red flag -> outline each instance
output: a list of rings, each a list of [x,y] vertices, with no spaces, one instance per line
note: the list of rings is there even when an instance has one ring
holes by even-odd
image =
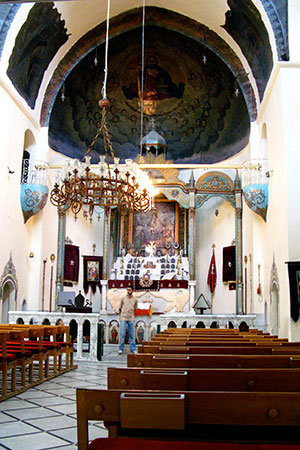
[[[210,286],[210,290],[213,295],[215,289],[217,277],[216,269],[215,256],[214,250],[213,248],[213,253],[212,255],[208,273],[207,284]]]

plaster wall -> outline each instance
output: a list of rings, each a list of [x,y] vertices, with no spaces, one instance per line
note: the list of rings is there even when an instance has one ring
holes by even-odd
[[[286,169],[285,130],[285,113],[283,107],[283,89],[282,70],[279,70],[278,74],[275,80],[260,122],[261,127],[266,123],[267,137],[267,142],[269,165],[269,170],[272,171],[269,180],[269,204],[267,218],[267,222],[265,228],[265,243],[262,291],[270,312],[270,303],[271,293],[270,280],[273,261],[276,265],[278,273],[279,291],[279,315],[280,319],[279,328],[279,333],[280,337],[290,337],[290,320],[289,287],[287,267],[285,263],[288,259],[288,214],[287,191],[286,186],[288,174]]]
[[[216,245],[215,251],[217,278],[217,282],[213,298],[213,314],[232,313],[236,313],[236,291],[229,291],[229,288],[223,284],[222,280],[223,248],[230,245],[235,237],[235,210],[229,203],[222,199],[218,198],[213,198],[205,203],[202,207],[197,209],[195,215],[196,226],[195,247],[196,288],[196,299],[202,292],[206,299],[211,300],[211,295],[209,287],[207,284],[207,279],[210,262],[212,254],[212,244]],[[219,214],[216,218],[215,211],[218,207]]]
[[[0,273],[2,274],[11,252],[13,262],[15,266],[18,285],[18,297],[17,306],[19,307],[24,296],[33,308],[38,308],[38,300],[40,296],[41,246],[42,218],[43,212],[31,219],[31,223],[24,224],[23,216],[20,203],[20,189],[21,171],[25,132],[29,129],[37,141],[38,131],[29,119],[17,106],[11,96],[0,86],[0,123],[2,150],[0,157],[1,177],[2,181],[0,195],[0,199],[2,218],[0,226],[1,235],[0,250]],[[34,273],[34,288],[33,286],[28,275],[29,272]],[[30,251],[35,252],[35,257],[31,261],[28,257]],[[13,173],[9,174],[8,167]]]
[[[300,244],[299,233],[300,213],[298,196],[300,187],[299,173],[300,161],[298,132],[300,125],[300,109],[299,105],[300,85],[300,65],[297,67],[288,67],[281,69],[284,127],[285,131],[284,138],[284,154],[286,161],[286,179],[288,230],[288,257],[287,261],[300,261]],[[300,339],[300,320],[296,323],[291,320],[292,328],[292,335],[293,339]]]
[[[103,256],[104,214],[103,210],[100,216],[100,220],[94,215],[92,223],[84,218],[80,212],[76,221],[70,211],[66,217],[66,237],[70,238],[75,246],[79,246],[80,255],[79,276],[79,282],[73,284],[73,287],[65,287],[64,290],[75,291],[75,295],[77,295],[81,289],[81,294],[92,303],[93,312],[99,312],[101,304],[101,295],[98,287],[95,294],[93,294],[90,288],[87,294],[85,293],[83,287],[83,260],[82,256],[93,256],[93,244],[96,244],[95,251],[95,256]]]
[[[299,26],[300,16],[300,4],[298,0],[289,0],[288,3],[289,30],[289,39],[290,61],[300,61],[300,48],[299,44],[300,40],[300,30]]]

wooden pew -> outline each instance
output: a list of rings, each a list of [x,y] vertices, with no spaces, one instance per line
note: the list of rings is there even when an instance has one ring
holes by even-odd
[[[253,391],[300,392],[300,372],[299,368],[264,368],[244,369],[218,368],[210,369],[206,368],[192,369],[187,368],[183,369],[163,369],[117,368],[108,368],[108,389],[124,389],[128,390],[135,389],[148,390],[152,389],[159,390],[184,390],[217,391]]]
[[[3,400],[7,398],[11,395],[17,394],[16,383],[16,355],[12,353],[7,352],[6,343],[10,338],[10,333],[7,331],[0,331],[0,343],[1,347],[0,356],[0,368],[2,375],[2,384],[1,395],[0,399]],[[11,371],[11,388],[9,393],[8,391],[8,372]]]
[[[202,354],[198,355],[194,354],[148,354],[140,353],[136,354],[127,354],[127,367],[168,368],[172,367],[179,368],[264,368],[290,368],[300,367],[300,357],[288,355],[230,355]]]
[[[49,356],[52,356],[53,360],[53,372],[56,374],[65,369],[75,368],[73,359],[74,351],[73,345],[70,341],[69,336],[69,327],[61,325],[39,325],[17,324],[0,324],[0,328],[5,327],[11,329],[29,329],[31,333],[31,339],[37,339],[36,333],[40,333],[39,331],[35,332],[35,330],[42,330],[42,334],[38,334],[38,339],[42,341],[42,347],[47,348]],[[65,368],[62,367],[62,355],[65,354]],[[48,365],[48,372],[49,370],[49,363]],[[44,371],[47,371],[46,367]]]
[[[167,346],[158,347],[146,346],[140,348],[138,354],[144,354],[142,353],[151,354],[240,354],[251,355],[249,354],[258,355],[266,355],[279,354],[300,355],[300,348],[286,347],[282,349],[282,352],[280,352],[276,345],[272,346],[210,346],[188,347],[182,346],[178,347],[174,346],[167,347]]]
[[[46,347],[43,345],[44,327],[42,326],[21,325],[9,324],[0,324],[0,330],[10,330],[8,331],[17,330],[21,330],[25,332],[24,339],[24,346],[33,352],[33,360],[38,361],[39,367],[39,380],[47,379],[49,376],[49,354]]]
[[[12,329],[8,331],[10,337],[6,341],[6,352],[16,355],[16,365],[21,368],[21,387],[31,386],[33,382],[33,352],[29,349],[25,347],[24,339],[29,335],[27,330],[18,330]],[[28,367],[28,384],[26,381],[26,370]]]
[[[217,435],[221,440],[225,436],[229,439],[236,440],[237,436],[241,439],[275,439],[280,431],[281,438],[289,436],[290,440],[299,439],[300,411],[300,392],[234,392],[212,391],[143,391],[77,389],[77,411],[78,447],[82,450],[86,450],[88,442],[88,420],[104,421],[105,425],[108,429],[110,437],[133,436],[150,436],[153,440],[154,436],[173,437],[180,436],[184,439],[202,439],[210,429],[211,438]]]

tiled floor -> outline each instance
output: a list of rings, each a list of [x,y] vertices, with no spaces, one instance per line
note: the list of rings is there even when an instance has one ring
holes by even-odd
[[[97,363],[80,362],[77,369],[61,375],[49,381],[45,382],[18,395],[0,403],[0,449],[19,450],[42,450],[51,449],[70,450],[77,449],[76,402],[76,387],[106,388],[107,384],[107,367],[126,367],[126,352],[119,357],[116,351],[109,350],[104,356],[102,361]],[[89,440],[99,437],[107,437],[107,432],[102,422],[91,422],[89,426]]]

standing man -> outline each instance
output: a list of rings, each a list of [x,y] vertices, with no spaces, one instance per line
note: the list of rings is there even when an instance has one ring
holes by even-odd
[[[137,306],[137,299],[133,295],[133,287],[130,285],[128,285],[127,290],[127,294],[121,300],[119,311],[120,317],[120,326],[119,349],[119,354],[123,354],[126,331],[126,325],[128,325],[129,341],[130,346],[130,350],[132,353],[136,353],[135,337],[134,328],[134,313]]]

